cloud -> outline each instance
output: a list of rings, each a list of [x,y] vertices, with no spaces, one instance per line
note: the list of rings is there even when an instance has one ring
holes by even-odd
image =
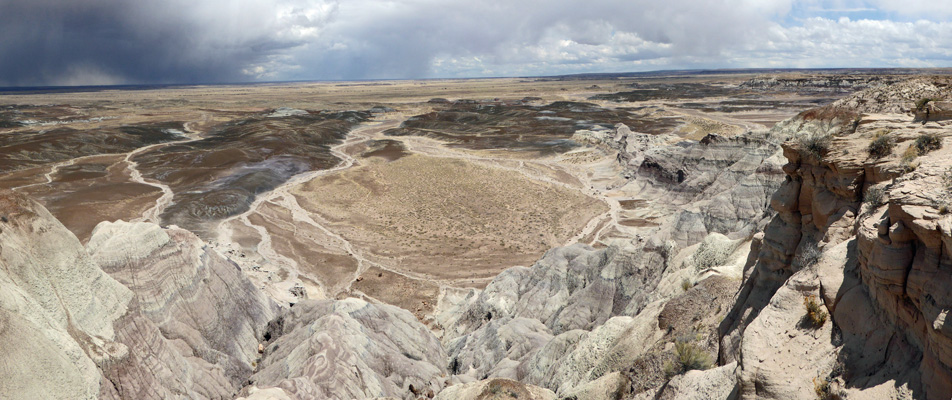
[[[948,66],[952,56],[952,23],[927,21],[903,22],[876,20],[853,20],[843,17],[836,20],[816,17],[806,20],[801,26],[787,27],[775,26],[765,34],[766,41],[733,54],[742,66],[752,66],[767,62],[772,64],[799,67],[933,67]]]
[[[924,0],[906,0],[902,1],[884,0],[872,0],[869,5],[888,12],[893,12],[901,15],[919,18],[931,19],[947,17],[952,15],[952,3],[946,1]]]
[[[653,1],[641,0],[588,2],[584,6],[573,0],[527,1],[493,0],[476,1],[446,0],[395,0],[387,2],[356,0],[341,4],[335,19],[327,25],[320,39],[294,52],[296,58],[306,67],[297,72],[302,77],[316,69],[338,79],[368,78],[403,78],[459,75],[452,67],[459,64],[471,64],[475,56],[489,70],[505,75],[517,70],[543,71],[545,66],[571,64],[586,65],[608,60],[635,60],[658,56],[673,57],[702,54],[715,55],[725,48],[744,41],[759,30],[767,27],[771,16],[785,12],[791,6],[789,1],[722,0],[709,2],[686,0]]]
[[[952,14],[952,5],[914,0],[899,3],[883,0],[665,0],[592,0],[582,4],[575,0],[234,0],[172,0],[156,2],[129,0],[0,0],[0,85],[229,82],[255,80],[403,78],[560,74],[564,73],[689,68],[793,66],[811,67],[873,65],[947,66],[952,40],[948,23],[940,18]]]
[[[196,1],[174,0],[155,2],[128,0],[0,0],[0,85],[43,85],[70,82],[78,83],[83,74],[75,71],[97,71],[90,84],[106,81],[119,81],[127,83],[158,83],[223,82],[249,79],[240,72],[259,63],[267,64],[273,57],[316,38],[321,26],[333,15],[336,4],[305,0],[235,1]]]

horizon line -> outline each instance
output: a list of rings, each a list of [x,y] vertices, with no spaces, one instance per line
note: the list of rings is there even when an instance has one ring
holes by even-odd
[[[26,94],[91,92],[111,90],[148,90],[181,87],[259,85],[274,85],[300,83],[330,83],[361,82],[464,80],[513,79],[567,79],[576,78],[580,80],[615,77],[619,78],[668,74],[680,74],[684,75],[725,73],[734,74],[765,72],[829,71],[886,72],[900,73],[905,71],[911,75],[917,72],[936,71],[945,71],[952,74],[952,67],[839,67],[817,68],[776,67],[774,68],[723,68],[701,69],[668,69],[645,71],[609,72],[595,72],[549,75],[523,76],[461,77],[419,78],[375,78],[353,79],[313,79],[270,81],[207,82],[201,83],[133,83],[98,85],[56,85],[34,86],[0,86],[0,95],[17,93]]]

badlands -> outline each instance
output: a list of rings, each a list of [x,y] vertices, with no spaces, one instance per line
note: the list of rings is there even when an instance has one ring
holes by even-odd
[[[952,81],[937,71],[847,70],[839,71],[663,73],[502,79],[303,83],[0,92],[0,343],[0,398],[489,399],[755,399],[948,399],[952,394],[952,325],[945,319],[952,306],[952,244],[950,135]]]

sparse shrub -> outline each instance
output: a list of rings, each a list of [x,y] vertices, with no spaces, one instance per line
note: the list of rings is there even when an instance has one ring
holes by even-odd
[[[825,378],[817,377],[813,379],[815,394],[817,395],[817,399],[822,400],[841,400],[846,396],[841,390],[837,390],[833,388],[829,380]]]
[[[914,171],[918,167],[919,163],[916,159],[920,154],[924,154],[922,149],[921,151],[919,147],[918,138],[916,143],[908,147],[903,153],[901,158],[900,165],[904,173],[908,173]]]
[[[697,271],[702,271],[715,266],[723,265],[728,259],[733,250],[731,241],[722,236],[709,235],[698,247],[693,256],[694,265]]]
[[[815,295],[809,295],[804,298],[804,303],[807,313],[807,319],[812,323],[814,327],[819,328],[823,326],[827,319],[828,315],[822,308],[820,303]]]
[[[690,338],[682,338],[675,341],[675,354],[676,358],[673,363],[667,363],[664,367],[665,374],[670,377],[692,370],[705,370],[709,369],[714,365],[711,356],[702,347],[697,344]]]
[[[798,137],[798,142],[801,152],[817,160],[821,160],[824,155],[829,151],[832,143],[832,138],[830,134],[820,133],[810,133]]]
[[[895,144],[895,139],[887,132],[880,132],[875,135],[873,140],[870,143],[867,149],[870,156],[876,158],[881,158],[890,155]]]
[[[934,100],[935,99],[929,98],[922,98],[918,100],[915,103],[916,110],[921,110],[930,102]]]
[[[916,145],[912,145],[907,148],[903,153],[901,159],[904,162],[915,160],[920,154],[920,151]]]
[[[950,204],[949,200],[945,199],[932,199],[932,206],[937,209],[937,210],[940,215],[944,215],[949,214],[950,210]]]
[[[816,264],[819,260],[822,253],[817,244],[813,243],[805,245],[800,251],[800,252],[796,257],[794,261],[794,265],[798,265],[802,268],[809,268]]]
[[[868,188],[864,194],[863,198],[863,202],[869,205],[870,209],[874,209],[878,208],[884,204],[884,202],[886,191],[884,186],[876,185]]]
[[[694,286],[690,278],[684,278],[681,283],[681,286],[684,291],[690,290],[689,289]]]
[[[825,378],[815,377],[813,380],[815,393],[819,399],[824,399],[827,393],[829,393],[830,387],[829,381]]]
[[[937,133],[925,133],[916,138],[915,147],[918,151],[917,155],[924,155],[932,151],[937,150],[942,148],[942,137]]]

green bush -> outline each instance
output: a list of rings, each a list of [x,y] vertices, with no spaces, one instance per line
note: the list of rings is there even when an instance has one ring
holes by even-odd
[[[869,155],[875,158],[881,158],[890,155],[895,144],[895,139],[887,133],[882,133],[876,135],[867,148]]]
[[[942,140],[941,136],[937,133],[925,133],[916,138],[915,147],[918,151],[918,155],[924,155],[932,151],[936,150],[941,149],[942,145]]]

